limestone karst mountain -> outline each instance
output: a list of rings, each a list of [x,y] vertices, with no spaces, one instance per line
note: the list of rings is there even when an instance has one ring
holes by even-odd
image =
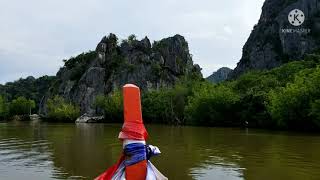
[[[133,83],[139,86],[142,90],[155,89],[166,87],[170,87],[176,83],[181,77],[202,77],[200,65],[193,65],[192,57],[189,51],[188,44],[183,36],[177,35],[159,41],[155,41],[152,45],[147,37],[139,41],[133,36],[119,43],[116,35],[111,34],[107,37],[103,37],[97,46],[95,51],[85,53],[65,61],[65,65],[61,68],[57,74],[56,80],[42,100],[40,107],[40,114],[46,114],[46,103],[48,98],[58,95],[71,102],[80,106],[81,114],[95,114],[96,110],[93,106],[96,96],[101,95],[105,95],[122,86],[127,83]]]

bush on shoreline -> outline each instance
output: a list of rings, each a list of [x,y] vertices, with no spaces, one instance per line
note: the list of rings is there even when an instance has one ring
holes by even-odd
[[[96,98],[94,106],[99,109],[102,110],[105,117],[105,119],[110,120],[110,122],[123,122],[123,98],[122,93],[120,90],[116,90],[109,95],[110,96],[98,95]]]
[[[29,100],[24,97],[18,97],[18,98],[11,101],[12,102],[7,102],[3,96],[0,96],[0,120],[11,119],[22,119],[20,120],[28,119],[27,116],[29,116],[32,112],[32,111],[36,106],[34,101],[33,100]],[[17,118],[20,117],[22,118]]]
[[[190,96],[189,99],[188,104],[185,109],[185,113],[187,117],[187,124],[197,125],[220,126],[224,126],[222,125],[229,126],[236,125],[240,124],[239,120],[236,115],[237,111],[237,107],[240,99],[240,96],[231,88],[225,85],[214,85],[207,82],[199,84],[193,89],[193,96]]]
[[[0,120],[2,120],[8,116],[8,112],[9,112],[7,103],[6,103],[4,98],[1,96],[0,97]]]
[[[289,83],[284,87],[271,91],[269,94],[270,103],[268,105],[269,112],[271,113],[273,119],[276,120],[279,127],[283,127],[291,129],[301,129],[305,130],[312,129],[320,129],[319,113],[320,111],[319,107],[320,97],[320,67],[318,66],[317,68],[309,69],[304,70],[296,74],[295,78],[293,82]]]
[[[74,105],[71,103],[66,102],[63,98],[59,96],[56,96],[51,99],[49,99],[47,103],[48,115],[49,120],[55,121],[59,121],[74,122],[80,115],[80,109],[78,106]]]
[[[34,100],[29,100],[24,97],[17,97],[19,98],[15,99],[10,103],[9,108],[9,112],[10,116],[19,115],[28,115],[32,113],[32,109],[34,109],[36,107],[35,102]]]
[[[142,97],[142,106],[143,116],[146,122],[153,123],[178,124],[184,124],[185,120],[184,109],[187,102],[187,96],[189,95],[189,91],[187,87],[182,86],[181,84],[178,84],[174,87],[169,89],[151,90],[147,92],[143,92]]]

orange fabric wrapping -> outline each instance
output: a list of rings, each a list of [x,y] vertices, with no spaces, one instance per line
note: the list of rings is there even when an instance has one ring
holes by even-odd
[[[124,123],[122,129],[122,130],[119,135],[119,138],[123,140],[124,139],[141,140],[145,140],[148,138],[148,134],[143,123],[142,116],[141,108],[140,91],[139,87],[136,86],[132,84],[128,84],[124,86],[123,87],[124,111]]]

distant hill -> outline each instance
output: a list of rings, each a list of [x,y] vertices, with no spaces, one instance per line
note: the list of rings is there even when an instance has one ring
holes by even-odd
[[[232,71],[233,70],[227,67],[223,67],[221,68],[215,72],[213,72],[213,74],[206,78],[207,80],[214,83],[218,83],[223,81],[227,79],[229,75]]]
[[[9,82],[3,85],[0,84],[0,95],[4,97],[7,101],[11,101],[19,97],[25,97],[25,98],[34,100],[36,103],[38,109],[38,104],[39,104],[41,100],[45,95],[55,78],[54,76],[45,76],[38,78],[37,79],[32,76],[30,76],[26,78],[25,79],[21,78],[18,80],[13,82]]]

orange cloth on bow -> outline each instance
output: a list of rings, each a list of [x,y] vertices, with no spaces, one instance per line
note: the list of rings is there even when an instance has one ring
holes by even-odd
[[[147,140],[148,136],[148,134],[143,123],[142,116],[141,106],[140,93],[140,88],[132,84],[128,84],[123,87],[124,110],[124,123],[122,129],[122,130],[119,135],[119,139],[143,140]]]

